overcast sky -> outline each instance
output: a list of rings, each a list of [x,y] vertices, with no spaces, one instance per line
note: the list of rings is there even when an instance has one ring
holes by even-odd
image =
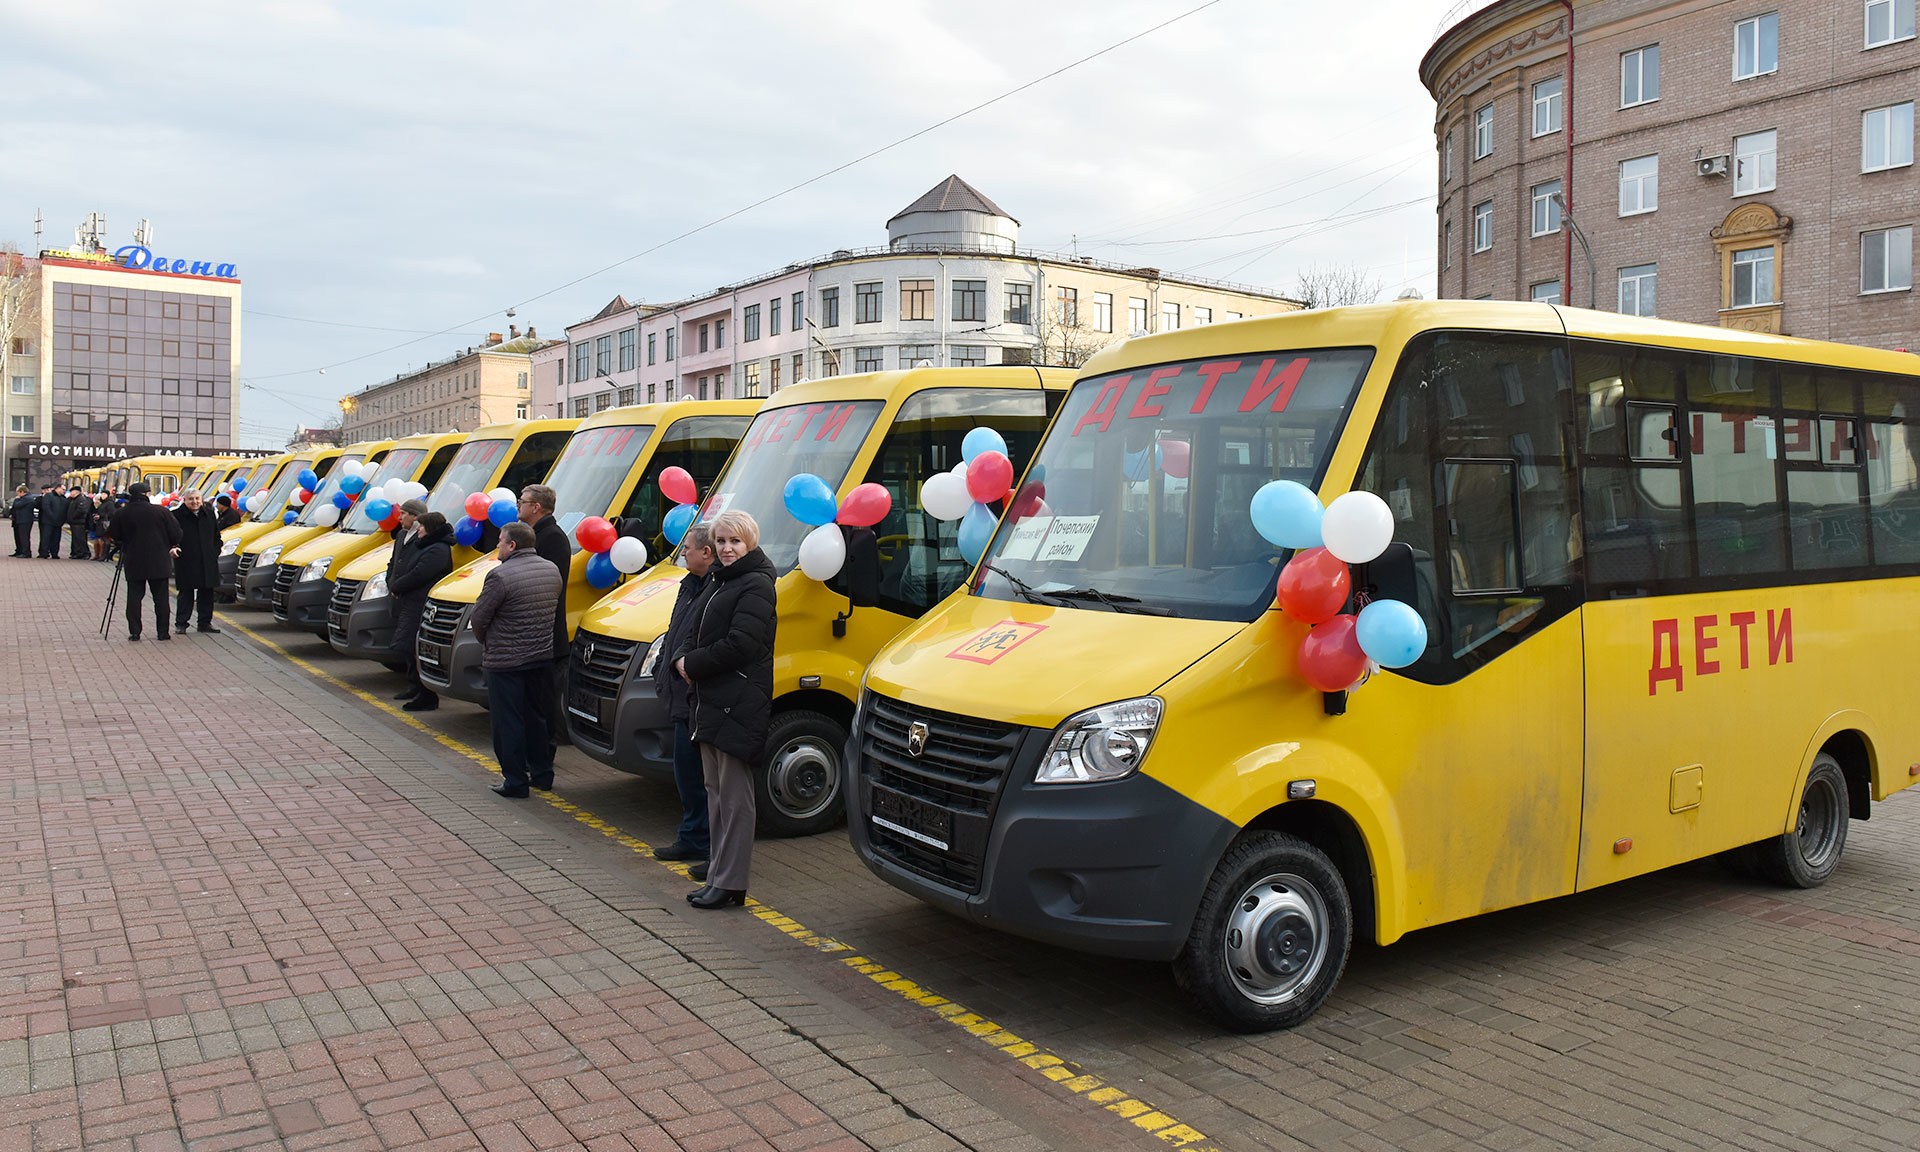
[[[244,285],[242,447],[279,446],[297,423],[326,424],[340,396],[504,330],[506,307],[554,337],[619,293],[631,301],[671,301],[839,248],[885,244],[885,219],[953,172],[1021,220],[1020,243],[1287,291],[1307,265],[1357,265],[1380,279],[1383,298],[1434,285],[1432,105],[1416,67],[1453,0],[1205,0],[939,4],[905,0],[758,3],[410,2],[1,0],[0,240],[32,246],[34,211],[45,214],[45,247],[64,247],[89,211],[106,215],[110,250],[150,218],[160,255],[236,263]],[[597,276],[561,287],[1191,11],[1182,19],[869,160]]]

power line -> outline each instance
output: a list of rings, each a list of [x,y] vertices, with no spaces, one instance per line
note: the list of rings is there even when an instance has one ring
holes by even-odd
[[[440,331],[376,326],[290,316],[250,309],[242,309],[245,315],[271,318],[295,322],[325,326],[428,336],[448,334]]]
[[[635,254],[606,265],[511,305],[515,310],[626,265],[865,162],[1012,97],[1218,4],[1223,0],[1206,0],[1194,7],[1027,82],[841,164],[655,244]],[[472,319],[402,343],[323,366],[332,369],[396,351],[435,336],[451,334],[472,324],[481,324],[501,310],[495,309]],[[260,376],[255,379],[275,379],[304,374],[314,369]]]

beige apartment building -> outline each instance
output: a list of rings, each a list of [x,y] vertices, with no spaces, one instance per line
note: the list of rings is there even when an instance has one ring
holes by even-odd
[[[1913,159],[1920,56],[1911,0],[1498,0],[1445,28],[1420,65],[1421,79],[1436,101],[1438,289],[1443,297],[1547,300],[1665,318],[1885,347],[1920,347],[1920,318],[1912,293],[1913,233],[1920,206]]]
[[[493,332],[484,345],[469,348],[444,361],[436,362],[342,398],[342,443],[394,438],[426,432],[469,431],[489,423],[528,418],[535,413],[532,390],[532,355],[553,342],[541,340],[532,326],[522,336],[515,327],[505,336]]]

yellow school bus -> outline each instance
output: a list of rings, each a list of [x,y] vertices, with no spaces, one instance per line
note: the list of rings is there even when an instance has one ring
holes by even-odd
[[[1336,985],[1354,932],[1388,945],[1411,930],[1594,887],[1712,854],[1789,886],[1817,886],[1838,866],[1849,822],[1909,782],[1920,753],[1920,718],[1909,702],[1907,618],[1920,556],[1920,362],[1905,354],[1523,303],[1421,302],[1297,313],[1130,340],[1090,360],[1036,455],[1048,508],[1002,522],[969,584],[876,657],[865,682],[849,806],[851,840],[869,868],[898,887],[977,922],[1077,949],[1172,961],[1177,982],[1206,1014],[1239,1031],[1291,1026],[1310,1015]],[[1290,478],[1329,500],[1351,490],[1374,493],[1390,513],[1393,544],[1351,573],[1351,601],[1400,600],[1426,625],[1405,664],[1326,694],[1301,677],[1307,625],[1275,607],[1276,576],[1288,555],[1255,532],[1249,502],[1263,484]]]
[[[590,606],[605,593],[590,586],[584,574],[589,557],[573,536],[575,527],[588,516],[605,516],[639,532],[652,558],[664,554],[660,520],[673,505],[658,492],[658,474],[668,467],[684,467],[700,485],[712,481],[762,402],[758,400],[676,402],[622,406],[583,419],[545,480],[556,494],[555,519],[574,549],[564,593],[570,632]],[[449,574],[431,590],[416,643],[420,681],[430,690],[484,705],[488,699],[481,649],[467,620],[497,557],[485,554]]]
[[[759,828],[775,835],[811,834],[831,827],[843,817],[841,760],[862,674],[875,651],[961,583],[969,569],[958,549],[958,522],[938,522],[919,506],[922,481],[961,462],[961,441],[975,426],[991,426],[1003,436],[1016,463],[1024,463],[1073,375],[1067,370],[1004,366],[987,368],[930,368],[829,378],[790,386],[765,402],[703,507],[709,518],[728,508],[746,511],[760,524],[760,546],[777,570],[778,623],[774,659],[774,715],[766,750],[754,767]],[[684,570],[665,563],[603,597],[583,619],[573,646],[565,709],[573,742],[584,753],[627,772],[671,777],[674,733],[653,681],[663,664],[660,649]],[[797,473],[817,474],[841,497],[864,482],[883,484],[892,496],[891,512],[875,529],[879,555],[876,602],[855,607],[844,584],[815,582],[796,567],[800,542],[813,529],[792,517],[783,506],[783,486]]]
[[[356,468],[366,463],[379,464],[395,444],[391,439],[357,443],[341,449],[321,480],[321,485],[302,509],[286,508],[279,517],[285,523],[268,526],[268,530],[240,545],[237,552],[236,601],[246,607],[271,608],[279,561],[284,552],[332,531],[348,509],[340,509],[334,499],[348,473],[347,464]],[[282,470],[283,480],[291,478],[297,485],[298,475],[290,466]],[[296,513],[289,520],[284,512]]]
[[[430,512],[438,512],[452,525],[465,515],[464,504],[469,495],[504,487],[516,492],[543,479],[568,443],[578,419],[539,419],[488,424],[472,432],[425,499]],[[386,573],[394,545],[389,537],[384,544],[350,561],[334,565],[325,631],[331,645],[341,654],[389,662],[397,661],[391,650],[393,604],[386,587]],[[489,523],[473,547],[453,545],[453,564],[458,567],[497,547],[498,529]]]
[[[196,456],[151,455],[129,459],[120,466],[124,478],[123,485],[142,481],[148,485],[151,497],[156,498],[182,489],[185,478],[211,463],[210,459]]]
[[[243,514],[242,521],[222,531],[222,546],[218,562],[217,592],[224,601],[235,598],[240,573],[239,554],[246,543],[292,521],[288,515],[291,498],[299,486],[299,475],[310,470],[323,476],[341,451],[336,447],[322,447],[297,453],[284,453],[256,462],[252,470],[242,473],[248,480],[243,493],[265,493],[264,505],[257,511]]]

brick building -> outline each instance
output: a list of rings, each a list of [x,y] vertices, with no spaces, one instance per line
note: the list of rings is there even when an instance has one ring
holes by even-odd
[[[340,432],[343,443],[394,438],[426,432],[470,431],[485,424],[544,415],[533,406],[532,356],[554,341],[542,341],[531,326],[523,337],[515,327],[505,336],[490,333],[486,343],[364,389],[340,400],[343,414]]]
[[[1920,41],[1915,40],[1915,0],[1497,0],[1444,29],[1420,65],[1421,79],[1436,101],[1438,288],[1442,297],[1550,300],[1673,319],[1878,346],[1920,347],[1920,318],[1912,294],[1913,231],[1920,204],[1913,163],[1914,101],[1920,89]]]

